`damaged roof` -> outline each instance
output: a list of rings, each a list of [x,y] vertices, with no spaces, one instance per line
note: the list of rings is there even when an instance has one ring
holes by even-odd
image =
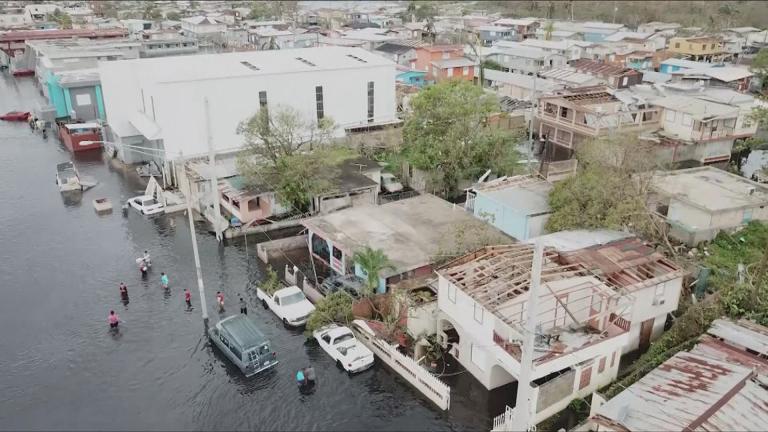
[[[616,430],[636,431],[689,430],[726,431],[763,431],[768,423],[768,392],[755,379],[755,374],[748,368],[716,360],[696,353],[680,352],[665,362],[599,408],[593,418],[594,423]]]

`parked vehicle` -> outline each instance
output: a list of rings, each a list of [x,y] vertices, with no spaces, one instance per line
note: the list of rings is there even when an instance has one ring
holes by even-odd
[[[73,152],[78,152],[102,148],[102,144],[101,125],[95,122],[85,123],[71,123],[57,122],[59,134],[59,137],[68,149]]]
[[[31,114],[29,112],[15,111],[11,111],[0,116],[0,120],[9,121],[28,121]]]
[[[381,187],[384,192],[389,193],[399,192],[403,190],[403,185],[393,174],[389,173],[381,173]]]
[[[335,360],[337,365],[341,367],[350,374],[361,372],[371,367],[374,362],[374,355],[369,349],[357,340],[352,332],[349,328],[332,324],[332,325],[324,327],[314,332],[313,336],[324,350]]]
[[[270,342],[248,316],[240,314],[228,317],[220,321],[210,328],[208,334],[210,339],[243,373],[247,378],[278,364],[275,353],[271,348]]]
[[[277,290],[274,294],[270,295],[265,292],[261,289],[257,287],[257,298],[262,301],[263,308],[272,310],[282,321],[284,325],[294,327],[305,325],[309,316],[316,308],[312,305],[301,290],[296,286],[289,287]]]
[[[356,299],[360,297],[363,292],[364,288],[362,281],[356,275],[346,275],[342,276],[334,276],[326,278],[319,286],[318,289],[322,294],[326,296],[338,291],[344,291],[352,297]]]
[[[165,212],[164,211],[164,205],[156,200],[153,196],[147,195],[142,195],[129,199],[127,202],[130,206],[144,215],[153,215]]]
[[[84,189],[80,181],[79,174],[72,162],[64,162],[57,165],[56,183],[60,191],[60,192],[81,191]]]

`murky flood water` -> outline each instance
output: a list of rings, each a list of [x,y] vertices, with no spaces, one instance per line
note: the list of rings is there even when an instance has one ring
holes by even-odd
[[[0,122],[0,383],[0,429],[107,429],[392,430],[489,430],[492,415],[503,411],[503,398],[492,397],[465,374],[445,379],[454,387],[450,413],[438,410],[378,363],[373,370],[351,378],[335,367],[328,356],[298,332],[286,330],[271,313],[257,306],[254,287],[264,270],[255,258],[255,244],[249,245],[247,258],[242,241],[222,248],[208,232],[197,232],[209,306],[217,289],[225,292],[229,313],[236,313],[238,296],[248,299],[250,314],[272,341],[281,364],[267,373],[247,380],[204,338],[188,224],[185,215],[147,219],[133,212],[123,218],[119,204],[143,189],[134,175],[105,161],[99,152],[73,158],[82,175],[96,177],[98,186],[83,193],[81,200],[64,200],[54,184],[56,164],[72,158],[57,139],[34,134],[25,123]],[[0,72],[0,111],[32,110],[40,97],[30,78],[16,80]],[[292,378],[297,369],[313,363],[318,376],[317,392],[301,397]],[[152,255],[153,267],[147,280],[142,280],[133,260],[146,248]],[[110,215],[98,216],[91,207],[93,198],[109,197],[116,209]],[[116,335],[109,332],[106,319],[110,309],[116,310],[124,322]],[[130,303],[122,305],[117,285],[123,280],[128,286]],[[194,311],[185,311],[183,288],[192,289]],[[158,282],[161,270],[170,276],[170,293],[165,293]],[[220,316],[210,307],[213,323]]]

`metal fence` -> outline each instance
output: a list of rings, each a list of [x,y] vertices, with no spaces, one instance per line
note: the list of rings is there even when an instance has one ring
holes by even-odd
[[[413,190],[409,191],[405,191],[382,195],[378,195],[378,204],[380,205],[384,204],[414,197],[420,194],[416,191]]]

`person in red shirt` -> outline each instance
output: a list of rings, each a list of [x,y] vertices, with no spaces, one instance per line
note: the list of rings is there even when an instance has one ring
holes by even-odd
[[[185,288],[184,292],[184,296],[186,304],[188,309],[190,309],[192,308],[191,301],[191,293],[188,288]]]
[[[110,327],[110,328],[114,329],[118,327],[120,321],[118,316],[113,309],[112,311],[111,309],[109,316],[108,315],[108,320]]]
[[[219,291],[217,291],[216,296],[217,302],[219,307],[219,311],[220,313],[224,312],[224,294]]]

